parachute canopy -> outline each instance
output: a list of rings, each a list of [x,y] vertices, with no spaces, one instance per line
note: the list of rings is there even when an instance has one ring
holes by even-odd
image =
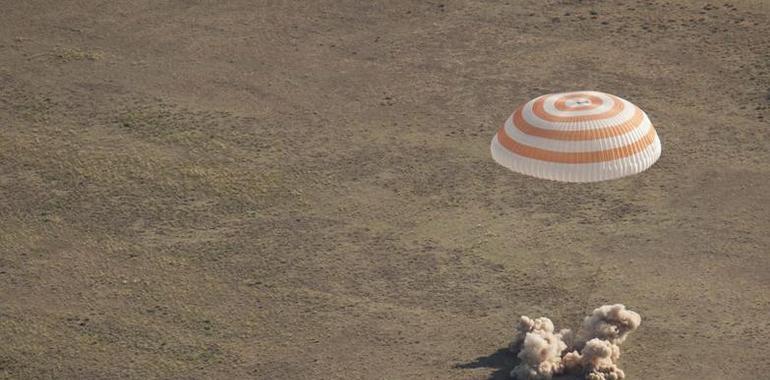
[[[593,91],[581,91],[544,95],[534,99],[519,107],[508,119],[492,140],[491,151],[494,160],[512,171],[540,178],[570,182],[592,182],[614,179],[642,172],[655,163],[661,155],[661,143],[654,128],[646,114],[635,105],[614,95]]]

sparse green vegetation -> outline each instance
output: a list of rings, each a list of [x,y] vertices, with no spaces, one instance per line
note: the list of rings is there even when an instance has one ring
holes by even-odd
[[[620,302],[643,315],[643,324],[624,344],[620,364],[630,379],[760,379],[770,370],[759,341],[770,334],[769,233],[770,153],[767,104],[770,24],[762,0],[743,0],[706,6],[692,1],[450,1],[438,3],[414,1],[60,1],[10,1],[0,14],[0,379],[503,379],[518,363],[504,346],[512,339],[515,316],[546,315],[561,327],[597,305]],[[489,141],[516,105],[543,93],[585,89],[611,92],[636,103],[650,115],[664,147],[660,161],[641,175],[583,186],[517,176],[492,162]]]
[[[87,60],[94,61],[102,59],[104,57],[103,53],[96,51],[88,51],[75,48],[57,48],[53,54],[57,58],[63,61],[74,61]]]

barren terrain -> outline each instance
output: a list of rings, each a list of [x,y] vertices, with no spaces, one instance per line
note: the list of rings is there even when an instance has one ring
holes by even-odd
[[[234,379],[504,379],[516,361],[506,351],[518,315],[549,316],[560,326],[576,326],[584,315],[603,303],[623,303],[643,316],[642,326],[624,343],[621,363],[630,379],[770,379],[770,192],[770,1],[729,1],[428,1],[0,0],[0,378],[15,379]],[[649,113],[664,146],[661,160],[641,175],[596,184],[568,184],[535,179],[510,172],[491,161],[488,143],[514,107],[542,93],[595,89],[624,97]]]

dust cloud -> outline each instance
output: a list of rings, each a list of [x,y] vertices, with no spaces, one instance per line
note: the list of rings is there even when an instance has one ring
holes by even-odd
[[[556,330],[552,321],[544,317],[533,319],[523,315],[516,326],[516,334],[509,348],[521,361],[510,373],[511,377],[520,380],[548,380],[557,375],[567,374],[580,376],[587,380],[620,380],[625,378],[625,373],[617,366],[620,355],[620,346],[629,334],[641,325],[641,316],[637,313],[627,309],[621,304],[600,306],[584,319],[582,325],[577,334],[568,329]]]

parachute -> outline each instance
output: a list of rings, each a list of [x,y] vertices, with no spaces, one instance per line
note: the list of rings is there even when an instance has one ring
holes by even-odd
[[[596,91],[580,91],[543,95],[528,102],[516,109],[493,138],[491,144],[491,155],[496,162],[515,172],[540,178],[568,182],[595,182],[619,178],[639,173],[647,169],[657,161],[661,153],[661,142],[648,116],[637,106],[616,96]]]

